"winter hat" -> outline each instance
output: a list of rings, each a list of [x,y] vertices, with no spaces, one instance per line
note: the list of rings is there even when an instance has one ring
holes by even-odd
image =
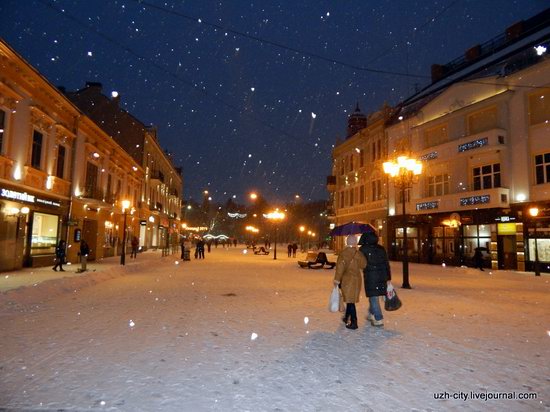
[[[378,235],[374,232],[366,232],[364,233],[363,233],[359,241],[359,245],[370,245],[377,244],[378,242]]]
[[[349,246],[357,246],[357,237],[354,235],[348,235],[346,239],[346,245]]]

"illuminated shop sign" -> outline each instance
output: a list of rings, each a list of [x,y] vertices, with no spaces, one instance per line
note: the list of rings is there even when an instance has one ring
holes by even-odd
[[[1,190],[0,188],[0,196],[9,199],[21,201],[31,203],[35,203],[35,196],[29,194],[25,192],[19,192],[2,188]]]
[[[484,146],[488,144],[488,138],[482,138],[473,141],[458,145],[458,151],[461,152],[478,148]]]
[[[26,192],[22,192],[1,188],[0,191],[0,197],[7,199],[29,203],[42,205],[47,206],[60,207],[61,205],[60,201],[49,199],[44,199],[28,193]]]
[[[433,151],[433,152],[428,153],[421,156],[419,160],[424,161],[432,160],[437,158],[438,157],[438,153],[437,151]]]
[[[472,196],[464,198],[460,198],[460,205],[463,206],[467,206],[479,204],[485,204],[490,202],[490,195],[480,195],[478,196]]]
[[[416,205],[416,210],[419,211],[424,210],[437,209],[438,207],[439,202],[437,201],[432,201],[428,202],[418,203]]]

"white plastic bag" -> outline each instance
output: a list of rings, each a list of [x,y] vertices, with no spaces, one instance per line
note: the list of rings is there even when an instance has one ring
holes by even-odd
[[[332,291],[330,296],[329,305],[329,311],[332,312],[337,312],[339,311],[340,299],[340,294],[338,286],[335,286]]]

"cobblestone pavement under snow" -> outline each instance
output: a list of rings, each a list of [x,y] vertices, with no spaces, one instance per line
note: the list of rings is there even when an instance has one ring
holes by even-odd
[[[295,260],[281,254],[278,260],[243,252],[243,248],[215,249],[203,261],[177,262],[174,257],[150,257],[150,263],[124,272],[116,269],[41,283],[0,294],[0,374],[0,410],[197,411],[432,411],[450,410],[482,411],[550,411],[550,277],[517,272],[491,271],[411,264],[411,290],[396,289],[404,304],[399,311],[385,314],[386,326],[377,329],[366,322],[366,298],[359,303],[359,330],[346,330],[338,314],[326,310],[334,271],[300,269]],[[392,262],[395,286],[401,283],[401,264]]]

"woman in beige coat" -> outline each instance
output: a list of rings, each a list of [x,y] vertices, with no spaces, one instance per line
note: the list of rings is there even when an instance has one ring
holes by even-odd
[[[346,311],[343,319],[348,329],[357,329],[357,316],[355,304],[358,302],[361,291],[363,271],[367,264],[364,254],[358,251],[357,246],[357,239],[355,235],[349,235],[346,239],[346,246],[338,256],[334,281],[334,285],[340,285],[343,299],[346,304]]]

